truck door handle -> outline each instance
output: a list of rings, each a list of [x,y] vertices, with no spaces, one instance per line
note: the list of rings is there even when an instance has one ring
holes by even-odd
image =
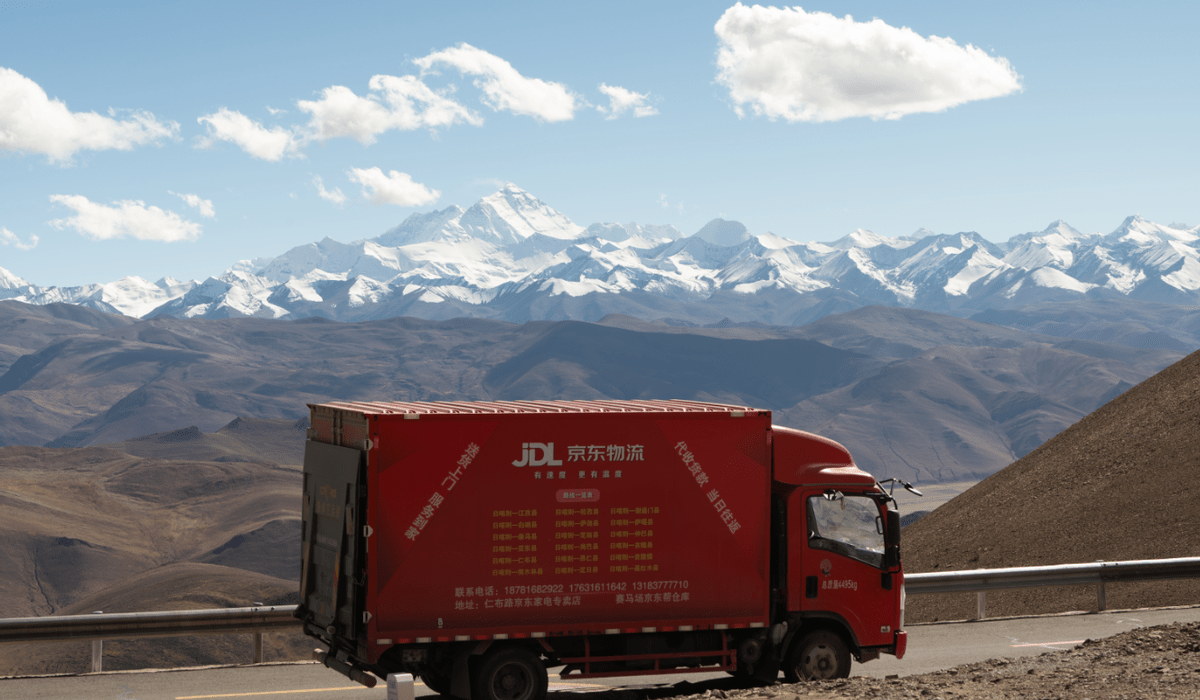
[[[806,598],[816,598],[818,589],[816,576],[807,576],[806,581],[805,592]]]

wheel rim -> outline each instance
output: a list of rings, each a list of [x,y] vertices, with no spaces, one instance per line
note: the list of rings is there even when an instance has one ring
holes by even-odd
[[[830,679],[836,677],[838,670],[838,661],[836,652],[831,646],[822,643],[816,645],[807,652],[802,660],[801,676],[806,678],[815,679]]]
[[[492,679],[492,697],[504,700],[523,700],[531,695],[533,684],[528,668],[521,664],[515,663],[508,663],[497,669]]]

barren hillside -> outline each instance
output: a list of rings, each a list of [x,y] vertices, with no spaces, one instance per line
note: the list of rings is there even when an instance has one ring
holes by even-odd
[[[71,448],[0,447],[0,546],[0,618],[53,614],[107,587],[158,566],[183,561],[228,564],[279,578],[294,579],[298,570],[298,515],[301,475],[295,467],[249,462],[213,462],[141,458],[108,448]],[[279,547],[262,547],[263,541],[279,540]],[[254,549],[254,556],[241,556],[241,551]]]
[[[990,477],[906,529],[904,551],[906,571],[918,572],[1193,556],[1200,556],[1200,361],[1200,352],[1191,354],[1108,403],[1016,463]],[[1091,608],[1096,600],[1093,586],[989,592],[988,614],[994,616]],[[1108,605],[1115,608],[1200,603],[1200,580],[1108,585]],[[972,614],[974,595],[916,596],[909,599],[909,620],[962,619]]]

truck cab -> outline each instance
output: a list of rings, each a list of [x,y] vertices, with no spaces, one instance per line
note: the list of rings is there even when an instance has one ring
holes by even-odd
[[[778,550],[776,573],[784,601],[777,615],[788,624],[790,633],[784,643],[783,671],[787,679],[847,677],[852,656],[862,663],[887,653],[903,658],[907,641],[903,626],[904,596],[902,567],[899,554],[900,520],[893,501],[871,475],[857,468],[847,450],[836,442],[801,431],[775,426],[773,432],[773,486],[777,515],[786,521],[785,535],[775,538]]]

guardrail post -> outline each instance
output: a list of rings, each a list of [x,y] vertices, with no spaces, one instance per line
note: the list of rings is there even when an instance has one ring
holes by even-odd
[[[980,620],[986,618],[986,591],[982,590],[977,592],[977,606],[975,619]]]
[[[92,640],[92,647],[91,672],[98,673],[102,671],[102,654],[103,640]],[[94,611],[93,614],[102,614],[103,611]]]
[[[1097,584],[1097,607],[1098,611],[1102,611],[1106,610],[1106,596],[1105,583],[1103,582]]]
[[[254,664],[262,664],[264,661],[263,638],[263,633],[257,629],[253,634]]]

